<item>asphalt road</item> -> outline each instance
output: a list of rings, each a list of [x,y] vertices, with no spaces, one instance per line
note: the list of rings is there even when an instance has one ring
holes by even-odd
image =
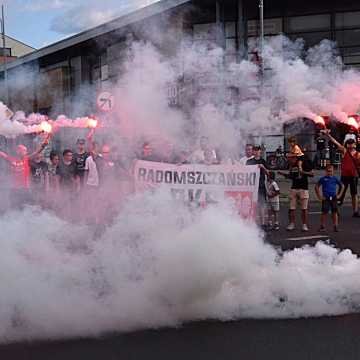
[[[300,210],[297,214],[297,229],[290,232],[285,230],[288,223],[288,208],[287,204],[282,204],[280,220],[281,220],[281,228],[279,232],[272,231],[267,234],[268,241],[274,245],[279,246],[284,250],[301,247],[307,244],[309,245],[313,245],[318,241],[328,241],[339,249],[350,249],[355,253],[360,255],[360,218],[352,218],[352,210],[350,204],[345,204],[340,209],[339,233],[333,232],[333,227],[331,223],[330,215],[328,216],[327,231],[323,232],[319,232],[320,212],[320,202],[313,202],[310,204],[309,215],[309,232],[301,232]]]
[[[178,329],[164,329],[124,334],[110,335],[101,339],[84,339],[60,342],[43,342],[14,344],[0,346],[0,360],[85,360],[154,359],[158,360],[163,359],[171,360],[196,359],[217,360],[221,359],[238,360],[264,359],[319,360],[360,360],[360,314],[345,316],[288,320],[245,320],[224,323],[218,322],[202,322],[190,324]],[[319,203],[312,203],[310,211],[310,232],[302,233],[299,229],[289,233],[284,229],[287,223],[287,206],[283,204],[281,212],[282,229],[278,232],[272,232],[267,235],[268,241],[284,250],[302,246],[306,244],[312,245],[319,241],[328,241],[340,248],[349,248],[360,255],[360,219],[351,219],[351,209],[347,204],[341,211],[340,233],[333,233],[330,224],[328,233],[319,233]]]
[[[157,331],[147,331],[130,334],[114,336],[96,340],[77,340],[64,342],[25,344],[18,344],[0,347],[0,359],[5,360],[106,360],[137,360],[144,359],[149,360],[156,359],[177,360],[192,359],[217,360],[221,359],[232,360],[272,359],[311,360],[360,360],[360,315],[350,315],[341,317],[291,320],[244,320],[230,323],[208,322],[197,323],[178,329],[165,329]]]

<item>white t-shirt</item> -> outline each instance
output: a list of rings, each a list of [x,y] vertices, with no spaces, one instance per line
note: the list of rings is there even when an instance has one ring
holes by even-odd
[[[99,176],[96,164],[92,156],[88,156],[85,163],[85,170],[88,171],[87,182],[86,180],[86,185],[93,186],[99,186]]]
[[[352,133],[348,133],[347,135],[346,133],[344,140],[344,144],[345,144],[347,140],[352,139],[356,142],[357,138],[356,140],[356,135]]]
[[[251,156],[249,157],[245,156],[241,158],[240,157],[239,164],[242,165],[246,165],[247,161],[253,158],[255,156]]]
[[[270,196],[274,195],[275,193],[280,191],[280,189],[278,185],[275,181],[272,181],[270,184],[267,180],[266,185],[267,195]],[[271,198],[268,197],[268,202],[271,203],[279,203],[280,201],[280,197],[281,196],[277,195]]]
[[[201,163],[205,161],[205,152],[204,150],[198,149],[193,152],[190,158],[192,163]],[[212,158],[214,161],[217,160],[217,155],[215,150],[211,150],[212,156]]]

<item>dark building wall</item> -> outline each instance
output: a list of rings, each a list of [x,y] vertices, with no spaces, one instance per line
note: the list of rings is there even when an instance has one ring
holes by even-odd
[[[189,37],[194,42],[213,42],[225,48],[225,62],[232,62],[248,56],[254,49],[254,40],[258,37],[259,13],[258,1],[250,0],[194,0],[187,4],[128,26],[41,58],[26,65],[9,70],[10,98],[9,104],[14,110],[39,111],[47,113],[65,113],[78,116],[81,112],[93,112],[95,108],[95,100],[97,92],[110,86],[117,81],[123,70],[121,65],[128,55],[128,46],[132,38],[150,40],[167,56],[171,57],[175,54],[184,37]],[[340,51],[346,64],[360,67],[360,1],[349,1],[322,0],[306,1],[264,0],[265,30],[266,37],[283,33],[293,39],[301,37],[305,40],[307,46],[311,46],[325,38],[338,41]],[[160,36],[156,36],[156,29],[160,23],[166,30]],[[4,98],[4,86],[0,86],[0,100]]]

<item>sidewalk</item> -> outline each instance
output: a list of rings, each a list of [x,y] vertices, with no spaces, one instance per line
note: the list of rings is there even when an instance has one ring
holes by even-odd
[[[288,202],[289,200],[288,194],[291,187],[291,180],[286,179],[281,175],[276,173],[276,181],[280,188],[280,202]],[[318,202],[314,189],[316,184],[321,177],[325,175],[325,170],[314,170],[315,176],[313,177],[309,177],[309,193],[311,202]],[[351,202],[350,194],[348,189],[344,202],[346,203]],[[340,174],[339,170],[335,170],[335,174],[340,180]]]

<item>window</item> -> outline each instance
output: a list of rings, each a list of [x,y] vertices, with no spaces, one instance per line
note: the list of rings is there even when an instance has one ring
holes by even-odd
[[[343,28],[356,27],[360,27],[360,11],[356,12],[337,13],[335,16],[335,24],[336,28]]]
[[[0,56],[11,57],[11,48],[0,48]]]
[[[316,45],[320,43],[322,40],[327,39],[331,39],[331,33],[329,32],[312,32],[310,33],[302,33],[292,34],[288,35],[290,39],[294,41],[295,40],[300,38],[304,40],[305,42],[306,47],[311,47]]]
[[[269,19],[265,19],[264,22],[264,31],[265,35],[274,35],[282,33],[283,29],[282,22],[282,18],[273,18]],[[260,25],[258,20],[249,20],[247,24],[248,37],[249,36],[259,36],[260,34]]]
[[[322,15],[300,16],[292,17],[288,18],[287,27],[287,32],[299,32],[312,31],[328,29],[330,28],[330,14],[320,14]]]
[[[360,45],[360,27],[359,29],[347,30],[336,31],[336,40],[338,43],[339,47],[346,46],[353,46]]]

